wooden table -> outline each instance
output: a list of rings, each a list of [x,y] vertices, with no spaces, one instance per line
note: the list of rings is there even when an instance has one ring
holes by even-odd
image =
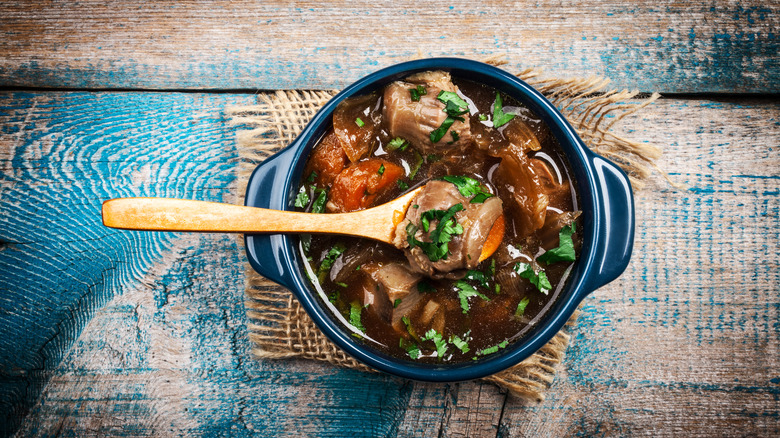
[[[131,0],[115,2],[1,3],[0,8],[0,404],[0,434],[26,436],[502,436],[777,436],[780,432],[780,201],[780,5],[776,2],[515,2],[392,2],[388,4],[283,2],[180,2],[155,4]],[[235,236],[121,232],[102,227],[98,211],[104,199],[121,196],[166,196],[237,202],[235,128],[226,124],[225,107],[252,104],[263,90],[340,88],[372,70],[416,56],[504,56],[509,72],[537,66],[558,77],[606,75],[615,87],[661,92],[665,97],[620,124],[619,133],[664,148],[659,166],[680,189],[656,173],[637,197],[637,239],[633,260],[623,277],[587,297],[565,360],[543,404],[523,404],[486,383],[422,384],[300,360],[258,361],[250,356],[243,300],[243,248]]]

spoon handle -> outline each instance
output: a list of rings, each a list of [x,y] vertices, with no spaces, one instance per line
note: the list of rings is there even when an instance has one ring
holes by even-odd
[[[166,198],[121,198],[104,201],[102,208],[103,225],[121,229],[151,231],[224,232],[233,233],[327,233],[360,236],[391,243],[395,226],[403,217],[415,191],[375,208],[350,213],[330,214],[317,214],[274,210],[212,202]]]

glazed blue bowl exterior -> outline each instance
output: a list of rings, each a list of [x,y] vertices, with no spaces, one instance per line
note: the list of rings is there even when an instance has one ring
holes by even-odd
[[[449,382],[469,380],[487,376],[506,369],[524,360],[544,345],[562,328],[585,296],[616,278],[626,269],[632,251],[634,235],[634,208],[632,192],[628,178],[618,166],[589,150],[557,109],[538,91],[509,73],[484,63],[454,58],[434,58],[406,62],[382,69],[359,80],[342,91],[322,108],[293,143],[258,166],[249,179],[245,205],[280,210],[291,210],[309,152],[331,126],[333,111],[340,102],[349,97],[366,94],[413,73],[428,70],[446,70],[454,76],[491,86],[519,100],[545,121],[567,156],[576,180],[582,211],[582,251],[564,288],[544,318],[520,340],[497,353],[473,362],[454,364],[430,364],[416,363],[386,355],[357,340],[334,319],[311,286],[304,272],[296,234],[245,235],[246,251],[251,264],[258,273],[291,290],[317,325],[328,338],[353,357],[372,368],[406,378],[420,381]]]

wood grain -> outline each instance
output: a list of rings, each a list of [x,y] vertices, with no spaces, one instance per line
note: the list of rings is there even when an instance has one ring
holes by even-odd
[[[422,191],[419,187],[391,201],[369,209],[346,213],[321,214],[273,210],[246,206],[195,200],[166,198],[117,198],[105,201],[102,205],[102,219],[105,226],[127,230],[247,233],[316,233],[339,234],[368,238],[394,245],[395,228],[404,217],[412,200]]]
[[[101,202],[108,198],[127,196],[172,196],[218,201],[234,200],[231,158],[235,156],[233,133],[222,124],[222,108],[227,104],[250,103],[252,97],[220,95],[109,93],[4,93],[0,95],[0,361],[0,435],[6,435],[22,418],[93,313],[126,287],[136,282],[175,238],[172,234],[123,232],[102,227],[99,214]]]
[[[505,56],[510,72],[538,66],[563,77],[601,75],[613,78],[614,87],[673,93],[725,92],[776,93],[780,86],[780,38],[780,9],[776,3],[757,0],[737,2],[687,2],[663,1],[644,4],[619,0],[601,2],[579,1],[506,2],[494,1],[417,2],[395,1],[369,5],[344,1],[326,3],[236,0],[231,2],[185,1],[174,4],[126,0],[109,3],[91,0],[79,2],[3,2],[0,7],[0,86],[93,89],[320,89],[341,88],[378,68],[420,56],[463,56],[477,59],[494,55]]]
[[[0,253],[2,296],[0,349],[7,420],[20,425],[19,436],[75,435],[80,436],[283,435],[310,436],[775,436],[780,434],[780,263],[780,104],[770,99],[661,99],[648,109],[620,122],[628,137],[661,145],[666,153],[659,164],[682,189],[673,188],[658,174],[637,197],[637,238],[633,260],[621,278],[587,297],[565,363],[542,405],[525,405],[504,395],[495,386],[473,382],[444,385],[416,383],[304,361],[257,361],[250,357],[245,325],[240,247],[232,237],[130,233],[124,236],[99,234],[98,197],[119,192],[118,182],[125,182],[123,191],[229,200],[233,182],[229,176],[235,152],[217,115],[220,104],[244,101],[245,96],[204,96],[145,93],[46,93],[2,96],[0,229],[8,244]],[[75,229],[56,243],[63,255],[48,258],[44,231],[53,219],[57,230]],[[77,321],[42,348],[44,327],[56,325],[56,316]],[[52,314],[38,315],[25,308],[8,307],[12,299]],[[41,258],[55,266],[42,272],[29,267]],[[66,224],[57,212],[79,211],[78,219]],[[133,181],[125,171],[156,166]],[[199,114],[210,122],[191,125],[188,113]],[[146,111],[164,121],[152,129]],[[20,324],[31,332],[7,330]],[[23,281],[21,273],[41,273]],[[25,292],[38,301],[23,301]],[[183,175],[199,173],[194,182]]]

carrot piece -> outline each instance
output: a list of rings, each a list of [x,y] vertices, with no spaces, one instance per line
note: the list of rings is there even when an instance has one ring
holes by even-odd
[[[332,212],[346,212],[360,210],[373,206],[375,200],[394,186],[396,182],[404,173],[403,169],[399,166],[381,159],[371,159],[351,165],[338,174],[333,183],[329,196],[328,210]]]
[[[505,228],[505,219],[503,214],[500,214],[496,220],[490,230],[487,238],[484,244],[478,261],[481,262],[490,257],[497,249],[503,239]]]
[[[344,168],[347,162],[347,156],[337,135],[332,130],[313,148],[310,158],[303,175],[306,180],[314,171],[316,176],[311,181],[322,187],[330,185],[336,177]]]

